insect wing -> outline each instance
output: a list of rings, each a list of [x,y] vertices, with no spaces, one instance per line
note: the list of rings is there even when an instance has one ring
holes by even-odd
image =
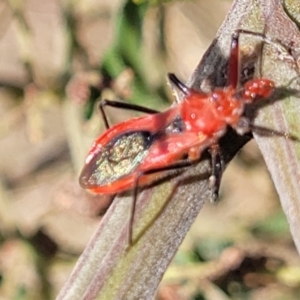
[[[153,142],[152,134],[147,131],[132,131],[130,132],[122,133],[114,138],[108,143],[104,145],[99,145],[93,148],[88,157],[85,165],[80,176],[80,183],[83,188],[90,188],[109,185],[114,182],[134,171],[147,155],[150,148]]]

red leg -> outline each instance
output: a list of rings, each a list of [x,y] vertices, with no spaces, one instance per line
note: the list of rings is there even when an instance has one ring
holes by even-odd
[[[233,88],[237,89],[239,76],[239,36],[240,32],[238,31],[232,35],[231,47],[228,65],[228,86],[232,86]]]
[[[237,29],[232,36],[231,46],[229,58],[228,71],[228,86],[233,86],[231,87],[237,88],[239,83],[239,73],[240,75],[239,66],[239,38],[241,34],[243,34],[253,36],[258,38],[268,44],[271,45],[277,49],[285,49],[288,53],[291,49],[285,46],[286,45],[278,44],[278,42],[272,40],[262,33],[255,32],[249,31],[251,30]]]

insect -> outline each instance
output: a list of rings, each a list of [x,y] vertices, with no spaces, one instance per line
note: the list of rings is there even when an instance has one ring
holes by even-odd
[[[138,187],[144,186],[154,181],[160,172],[191,166],[199,161],[204,150],[211,149],[212,159],[212,178],[215,185],[212,189],[212,197],[216,199],[218,191],[218,179],[220,175],[214,165],[218,156],[218,141],[226,132],[227,126],[231,126],[237,133],[242,135],[251,129],[250,122],[244,115],[245,105],[260,99],[269,97],[274,89],[274,82],[268,79],[260,78],[247,81],[243,86],[239,87],[239,38],[241,33],[258,36],[264,39],[263,35],[238,29],[232,36],[231,47],[229,61],[228,84],[225,88],[216,88],[208,93],[197,91],[184,85],[174,74],[168,74],[169,79],[184,95],[183,99],[164,112],[159,112],[138,106],[113,101],[104,103],[112,106],[145,112],[149,115],[134,118],[116,125],[108,129],[94,142],[87,156],[79,181],[82,187],[98,194],[115,194],[134,188],[134,197],[129,227],[132,225]],[[101,105],[105,125],[109,125]],[[131,244],[132,235],[130,227],[129,239]]]

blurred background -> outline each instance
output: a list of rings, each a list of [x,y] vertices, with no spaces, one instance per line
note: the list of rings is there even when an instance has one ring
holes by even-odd
[[[152,0],[110,0],[62,1],[44,0],[0,1],[0,299],[54,299],[94,231],[110,203],[111,197],[92,196],[78,186],[78,175],[91,142],[105,129],[96,105],[101,98],[121,100],[163,110],[172,104],[172,96],[166,82],[166,72],[174,72],[183,82],[188,79],[215,35],[231,5],[229,0],[166,1]],[[216,205],[207,204],[199,215],[164,277],[156,296],[156,300],[245,299],[299,299],[300,287],[300,263],[275,190],[256,144],[252,140],[238,155],[226,170],[222,183],[220,202]],[[119,110],[112,113],[107,109],[112,124],[132,117],[132,112]]]

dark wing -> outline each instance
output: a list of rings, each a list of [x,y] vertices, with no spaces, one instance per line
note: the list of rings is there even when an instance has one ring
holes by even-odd
[[[81,186],[84,188],[92,188],[92,187],[108,185],[135,171],[138,166],[147,155],[150,148],[156,139],[155,136],[148,131],[131,131],[119,135],[113,138],[110,142],[105,145],[101,145],[88,155],[91,156],[89,160],[85,165],[81,173],[79,181]]]

